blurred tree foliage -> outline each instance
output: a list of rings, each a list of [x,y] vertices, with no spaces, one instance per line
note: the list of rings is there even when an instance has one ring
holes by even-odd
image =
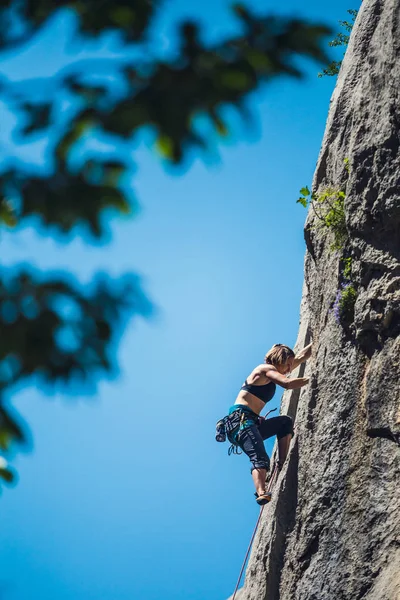
[[[75,61],[52,76],[21,86],[3,77],[0,81],[1,100],[18,116],[17,131],[13,132],[13,143],[28,143],[32,140],[46,139],[49,167],[35,172],[10,155],[0,166],[0,223],[4,227],[23,226],[28,217],[34,217],[43,230],[65,236],[65,241],[85,232],[100,240],[105,238],[109,209],[122,216],[134,212],[134,199],[123,187],[123,177],[131,167],[124,158],[132,151],[132,138],[145,127],[154,133],[158,154],[165,160],[178,165],[194,150],[207,148],[207,137],[198,126],[198,117],[208,118],[218,136],[226,136],[230,130],[222,109],[232,106],[246,116],[245,99],[263,83],[282,75],[302,77],[304,64],[299,59],[308,58],[327,63],[322,41],[330,31],[323,25],[268,15],[257,15],[240,4],[233,7],[238,21],[238,34],[214,44],[203,42],[199,24],[184,21],[176,26],[177,48],[169,57],[152,55],[153,22],[161,3],[155,0],[0,0],[0,51],[18,53],[29,48],[29,44],[61,9],[76,15],[75,46],[108,34],[118,35],[127,52],[125,61],[101,57]],[[2,273],[0,283],[0,446],[7,452],[14,441],[24,442],[26,431],[5,400],[5,391],[20,383],[70,383],[78,378],[91,379],[114,369],[115,343],[127,313],[149,314],[151,308],[136,277],[117,283],[99,278],[86,290],[68,274],[39,274],[26,266]],[[104,139],[123,152],[82,151],[86,139]],[[12,481],[12,472],[1,464],[0,476],[7,481]],[[63,110],[62,101],[67,97],[70,110]]]
[[[338,47],[344,46],[346,49],[350,39],[350,35],[354,25],[358,12],[358,10],[352,9],[346,10],[352,19],[350,21],[346,20],[342,21],[341,19],[339,22],[340,26],[344,29],[344,31],[338,32],[336,36],[333,40],[329,42],[329,47]],[[318,73],[318,77],[329,76],[334,76],[338,74],[343,60],[338,61],[332,60],[322,72]]]

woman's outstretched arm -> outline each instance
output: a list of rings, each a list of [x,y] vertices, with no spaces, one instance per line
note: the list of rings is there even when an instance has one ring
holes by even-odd
[[[293,370],[299,365],[306,361],[310,358],[312,349],[312,343],[310,343],[310,344],[303,348],[295,357],[293,363],[292,370]]]
[[[276,383],[285,389],[297,389],[304,386],[309,382],[309,378],[298,378],[290,379],[286,377],[277,371],[274,366],[268,364],[261,367],[266,377],[272,381]]]

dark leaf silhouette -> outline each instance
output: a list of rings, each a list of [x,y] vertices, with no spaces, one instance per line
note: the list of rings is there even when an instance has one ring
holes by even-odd
[[[98,277],[85,291],[69,277],[48,275],[48,282],[30,270],[23,270],[17,274],[4,276],[0,284],[0,391],[30,376],[37,375],[46,383],[68,382],[77,377],[84,380],[94,373],[110,372],[116,368],[113,357],[113,339],[129,311],[144,316],[151,314],[151,307],[141,290],[139,281],[134,277],[125,277],[119,282],[110,282],[108,278]]]
[[[39,104],[32,104],[28,102],[23,104],[23,108],[26,113],[28,117],[28,121],[22,130],[23,135],[29,135],[33,133],[47,128],[50,124],[51,109],[52,107],[51,103]]]
[[[1,478],[7,483],[13,483],[15,479],[15,475],[13,471],[10,469],[6,469],[0,468],[0,478]]]
[[[26,444],[27,438],[25,431],[25,427],[22,423],[21,419],[15,415],[15,412],[5,405],[0,403],[0,448],[4,451],[8,450],[12,442],[17,442],[20,444]]]
[[[32,177],[20,164],[4,173],[0,179],[0,192],[4,199],[17,195],[21,204],[18,219],[36,214],[44,225],[56,226],[66,234],[78,224],[84,225],[96,237],[101,237],[106,233],[101,215],[109,207],[117,213],[128,214],[134,207],[119,186],[126,169],[131,167],[119,156],[111,169],[106,155],[100,152],[88,158],[82,154],[80,167],[71,167],[70,156],[85,137],[112,136],[116,147],[122,141],[128,142],[140,129],[151,128],[156,136],[156,148],[163,159],[175,164],[183,163],[194,149],[207,149],[209,143],[206,135],[198,131],[197,118],[207,116],[213,125],[217,136],[227,137],[231,128],[223,115],[224,107],[233,106],[244,114],[246,97],[262,84],[282,75],[301,77],[303,73],[297,60],[300,56],[322,61],[327,60],[321,42],[329,31],[326,27],[307,23],[300,20],[257,15],[243,5],[236,5],[235,10],[242,32],[236,36],[213,45],[203,43],[200,26],[189,21],[178,26],[179,50],[171,60],[146,59],[124,62],[99,60],[83,66],[80,73],[67,69],[53,77],[55,89],[65,89],[75,98],[76,110],[66,127],[57,127],[57,116],[60,112],[60,94],[38,105],[24,97],[23,92],[14,95],[11,84],[8,89],[14,108],[26,115],[26,122],[19,132],[23,139],[34,132],[54,140],[53,173]],[[126,41],[138,40],[148,25],[157,3],[142,0],[137,2],[103,2],[60,2],[58,6],[69,6],[79,14],[81,31],[94,35],[109,28],[124,34]],[[6,6],[21,10],[30,31],[40,26],[57,8],[51,2],[6,2]],[[96,78],[96,67],[99,73],[118,74],[125,82],[125,93],[114,96],[108,88],[109,84],[99,84]],[[138,23],[140,34],[138,39],[134,31]]]
[[[59,0],[55,2],[51,0],[0,0],[0,48],[6,48],[23,42],[31,38],[57,9],[64,8],[69,8],[75,11],[79,17],[79,32],[84,35],[97,36],[107,30],[118,29],[126,42],[139,41],[145,34],[159,2],[155,0]],[[16,17],[25,24],[24,31],[15,33],[11,26]]]

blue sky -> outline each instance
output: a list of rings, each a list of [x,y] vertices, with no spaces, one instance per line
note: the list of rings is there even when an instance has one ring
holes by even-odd
[[[281,79],[252,96],[251,104],[257,115],[257,125],[250,133],[236,118],[235,135],[220,149],[219,158],[196,159],[188,171],[175,173],[160,164],[144,140],[132,149],[132,159],[139,167],[130,182],[142,208],[136,220],[110,220],[111,239],[108,245],[90,245],[78,237],[65,244],[30,227],[1,235],[1,255],[5,266],[29,260],[40,269],[70,269],[84,284],[100,269],[115,276],[132,271],[142,276],[144,288],[159,309],[152,320],[133,320],[126,330],[119,349],[120,377],[99,384],[96,396],[45,395],[39,389],[29,388],[17,392],[11,400],[32,428],[33,452],[18,455],[15,461],[21,480],[16,488],[4,490],[2,500],[0,598],[18,600],[221,600],[231,595],[258,511],[255,504],[247,457],[227,457],[227,446],[214,442],[214,425],[233,402],[241,383],[274,342],[293,344],[296,340],[303,274],[305,209],[295,203],[300,187],[310,184],[317,159],[334,80],[317,78],[318,65],[307,63],[308,78],[301,82]],[[57,22],[35,42],[35,57],[6,55],[0,70],[15,81],[49,72],[73,58],[71,46],[66,48],[67,22]],[[225,0],[192,4],[179,0],[166,4],[157,21],[157,44],[167,49],[173,21],[189,15],[201,19],[211,38],[233,30]],[[346,9],[359,7],[340,0],[333,4],[286,2],[284,9],[277,3],[254,1],[251,5],[331,23],[346,18]],[[20,150],[22,159],[40,162],[44,157],[41,144]],[[12,116],[6,112],[2,137],[12,126]],[[103,53],[116,51],[112,42]],[[271,404],[279,405],[280,393]]]

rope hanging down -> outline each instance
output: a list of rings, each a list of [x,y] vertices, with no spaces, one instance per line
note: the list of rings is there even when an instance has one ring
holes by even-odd
[[[266,505],[263,505],[261,508],[251,539],[244,559],[239,576],[232,598],[232,600],[235,600],[236,596],[241,580],[248,558],[255,536],[263,513],[263,511]],[[266,492],[270,492],[271,491],[273,484],[276,478],[276,475],[278,471],[277,467],[277,463],[275,463],[274,469],[268,484]]]

